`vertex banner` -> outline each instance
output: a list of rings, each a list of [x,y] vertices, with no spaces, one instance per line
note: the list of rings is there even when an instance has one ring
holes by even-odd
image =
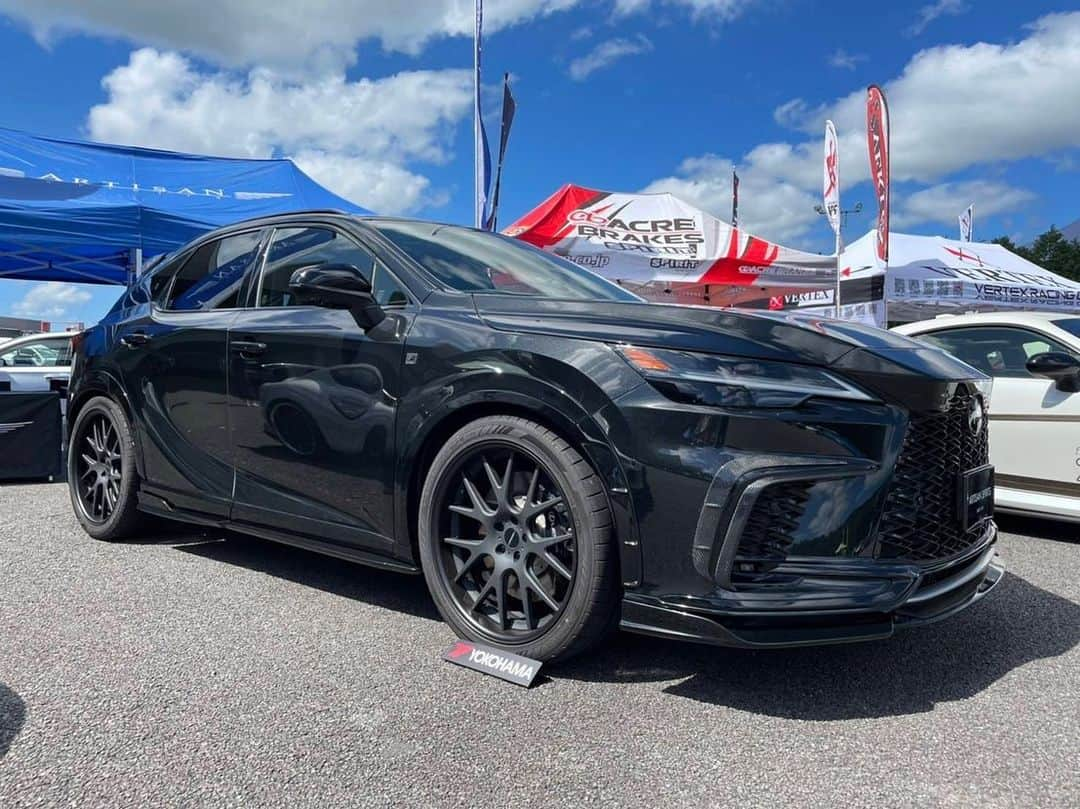
[[[656,282],[797,288],[813,288],[832,285],[837,277],[835,256],[813,254],[787,248],[746,233],[669,194],[635,194],[602,192],[568,184],[504,231],[508,235],[523,240],[613,280],[642,284]]]

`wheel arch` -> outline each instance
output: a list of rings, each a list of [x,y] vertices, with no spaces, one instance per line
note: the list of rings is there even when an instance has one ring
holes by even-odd
[[[411,442],[408,451],[403,454],[397,510],[397,524],[405,529],[399,531],[399,544],[413,562],[419,564],[418,539],[418,512],[422,488],[435,455],[450,436],[469,423],[488,416],[515,416],[529,419],[555,432],[583,456],[600,476],[613,518],[615,541],[618,545],[621,581],[626,586],[635,586],[640,580],[642,563],[636,523],[627,491],[626,479],[617,457],[596,421],[588,416],[576,421],[557,408],[537,398],[515,391],[477,391],[446,408],[436,417],[429,418],[422,433]]]
[[[135,446],[136,469],[141,479],[145,477],[141,445],[131,403],[119,381],[111,374],[105,371],[97,371],[84,377],[80,380],[75,394],[69,399],[66,417],[67,425],[65,444],[70,440],[70,432],[81,410],[91,399],[101,396],[113,401],[121,408],[131,427],[131,433]]]

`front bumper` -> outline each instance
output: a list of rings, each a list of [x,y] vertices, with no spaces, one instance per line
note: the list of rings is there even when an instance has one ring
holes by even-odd
[[[719,588],[703,596],[628,593],[624,598],[620,625],[624,630],[663,637],[727,646],[763,648],[851,642],[889,637],[897,628],[925,624],[948,617],[979,600],[1000,582],[1005,570],[996,553],[997,528],[989,521],[979,542],[955,558],[928,565],[861,559],[790,558],[773,571],[785,582],[775,587],[761,586],[750,589]]]

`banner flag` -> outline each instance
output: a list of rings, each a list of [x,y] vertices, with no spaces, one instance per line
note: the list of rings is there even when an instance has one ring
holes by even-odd
[[[483,15],[482,0],[476,0],[475,7],[474,54],[474,134],[475,208],[474,223],[477,228],[483,227],[485,221],[487,208],[487,193],[490,186],[491,164],[487,138],[482,115],[481,98],[482,27]]]
[[[841,224],[838,164],[838,149],[837,136],[834,124],[831,120],[827,120],[825,125],[823,196],[824,209],[829,222],[835,234],[840,234]]]
[[[735,170],[733,168],[732,215],[731,224],[733,228],[738,228],[738,203],[739,179]]]
[[[878,206],[877,236],[876,255],[878,260],[887,266],[889,261],[890,177],[890,160],[889,143],[890,137],[889,116],[886,98],[882,89],[876,85],[868,86],[867,102],[867,133],[870,170]]]
[[[509,75],[507,72],[504,77],[501,127],[499,149],[489,216],[487,218],[484,225],[484,230],[493,231],[497,229],[497,216],[500,194],[502,173],[510,132],[516,111],[516,103],[512,95],[509,83]]]
[[[960,232],[960,241],[970,243],[973,239],[974,204],[971,204],[959,218]]]
[[[841,312],[841,288],[839,271],[840,255],[842,249],[841,232],[841,213],[839,187],[838,145],[835,127],[831,120],[827,120],[825,130],[823,176],[823,198],[824,210],[835,236],[835,249],[838,270],[834,295],[834,314],[839,319]]]

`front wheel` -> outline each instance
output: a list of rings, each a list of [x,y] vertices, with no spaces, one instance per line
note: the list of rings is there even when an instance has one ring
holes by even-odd
[[[104,397],[94,397],[80,410],[71,428],[68,450],[68,483],[75,515],[90,537],[101,540],[118,540],[127,538],[136,533],[142,522],[142,516],[137,510],[137,476],[134,441],[130,425],[122,409],[113,401]]]
[[[506,416],[479,418],[453,435],[434,459],[422,491],[419,521],[420,554],[425,577],[440,613],[461,637],[493,644],[541,661],[567,658],[598,642],[614,624],[618,606],[617,567],[612,546],[612,521],[606,495],[598,475],[581,455],[555,433],[528,419]]]

